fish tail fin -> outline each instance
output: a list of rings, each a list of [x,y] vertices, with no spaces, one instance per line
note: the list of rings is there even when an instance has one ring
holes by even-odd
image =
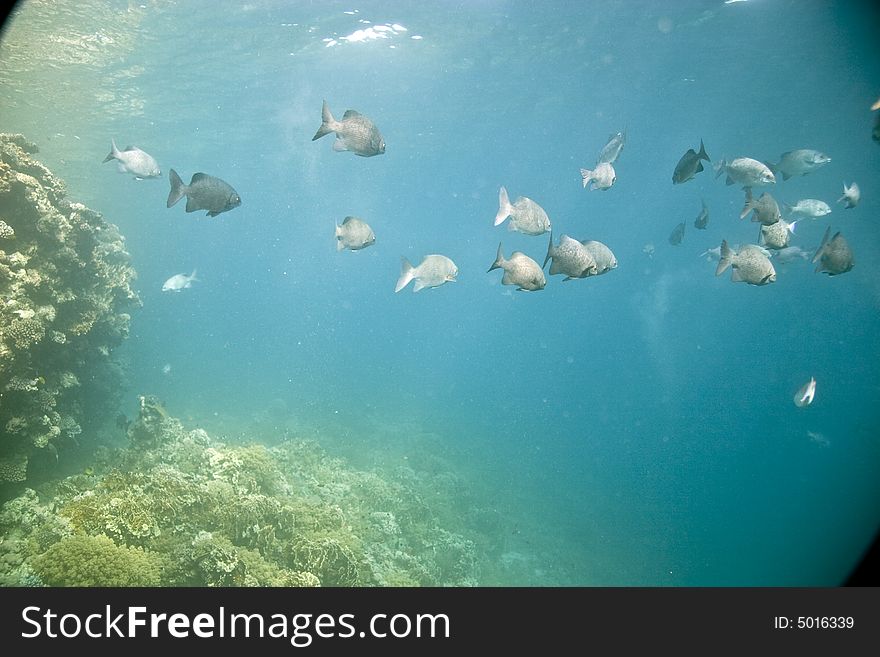
[[[499,192],[499,208],[494,221],[494,225],[497,226],[507,219],[513,210],[506,188],[502,186]]]
[[[704,145],[702,140],[701,138],[700,146],[700,150],[698,154],[698,159],[706,160],[707,161],[711,161],[705,150]]]
[[[593,178],[593,171],[586,169],[581,168],[580,171],[582,178],[583,187],[586,188],[589,183]]]
[[[487,273],[492,271],[503,266],[504,260],[502,249],[502,244],[503,243],[499,242],[496,257],[492,265],[487,271]]]
[[[194,281],[201,282],[199,281],[201,280],[196,277],[197,271],[196,269],[193,269],[192,273],[190,274],[189,279],[190,281]]]
[[[318,130],[312,139],[312,141],[316,140],[334,131],[336,121],[332,115],[325,99],[322,106],[322,123]]]
[[[798,222],[797,220],[788,224],[788,229],[793,235],[795,232],[796,225]]]
[[[166,207],[170,208],[174,205],[185,195],[188,188],[183,182],[177,173],[174,169],[170,169],[169,174],[171,189],[167,200]]]
[[[547,252],[545,259],[542,265],[542,269],[546,267],[547,263],[553,256],[554,251],[553,246],[553,233],[551,228]]]
[[[719,263],[716,269],[715,275],[718,276],[731,266],[734,253],[730,248],[726,240],[722,240]]]
[[[812,259],[812,263],[815,263],[820,260],[825,251],[826,246],[829,240],[831,228],[830,224],[826,229],[821,243],[815,254]],[[820,264],[816,269],[816,271],[819,271],[822,265]]]
[[[395,288],[395,293],[399,292],[402,289],[414,278],[415,269],[411,264],[406,257],[401,257],[401,272]]]
[[[340,238],[342,234],[341,226],[334,219],[335,230],[334,235],[336,239],[336,252],[341,251],[345,248]]]
[[[754,203],[752,193],[750,187],[745,187],[745,203],[743,208],[740,214],[740,220],[744,219],[754,208]]]
[[[765,161],[763,162],[775,177],[777,175],[779,163],[774,163],[769,161]]]
[[[119,151],[115,143],[115,140],[111,138],[111,148],[110,152],[104,159],[102,163],[105,163],[113,159],[117,159],[120,152]]]
[[[846,182],[844,180],[843,185],[843,194],[837,201],[838,203],[842,202],[846,200],[846,195],[849,190],[848,189]]]

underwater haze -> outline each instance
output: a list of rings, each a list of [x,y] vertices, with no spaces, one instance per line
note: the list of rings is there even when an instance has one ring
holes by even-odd
[[[138,395],[154,395],[182,422],[228,439],[275,445],[288,433],[307,435],[352,467],[383,470],[436,457],[469,492],[431,497],[444,518],[470,517],[473,503],[493,511],[496,552],[480,554],[480,585],[838,585],[850,574],[880,526],[880,145],[872,138],[880,80],[876,43],[880,22],[873,3],[693,0],[678,2],[372,1],[26,1],[5,20],[0,45],[0,132],[21,133],[41,148],[37,158],[67,183],[68,194],[118,226],[131,257],[142,307],[132,310],[130,336],[114,353],[128,364],[121,413],[136,417]],[[827,201],[831,215],[799,221],[790,242],[814,255],[827,228],[843,233],[855,257],[853,270],[830,277],[805,259],[775,263],[776,282],[759,287],[736,281],[701,254],[720,245],[758,242],[759,224],[741,218],[743,187],[715,177],[714,166],[741,156],[774,163],[794,149],[816,149],[832,159],[814,171],[763,187],[782,205],[809,198]],[[502,271],[490,271],[500,241],[506,257],[518,249],[542,265],[551,234],[530,235],[494,225],[500,187],[541,204],[552,222],[552,236],[601,241],[613,250],[619,266],[603,275],[565,281],[545,270],[546,288],[529,293],[501,283]],[[386,141],[385,153],[366,158],[333,149],[333,135],[313,141],[325,99],[337,120],[350,108],[373,120]],[[172,167],[186,183],[198,171],[220,178],[240,194],[241,205],[212,217],[166,204]],[[416,266],[429,254],[445,254],[458,266],[457,280],[432,289],[394,291],[404,256]],[[104,162],[112,141],[144,149],[160,163],[161,177],[139,180]],[[592,169],[609,136],[621,131],[627,137],[609,190],[584,189],[579,169]],[[375,232],[375,245],[337,252],[333,227],[347,216],[361,217]],[[702,139],[711,161],[687,183],[672,184],[676,162]],[[814,403],[798,408],[792,397],[813,376],[817,383]],[[162,291],[167,278],[196,271],[196,280],[180,291]],[[854,180],[862,198],[852,210],[835,201]],[[710,212],[706,230],[693,227],[703,199]],[[680,245],[668,240],[679,222],[687,223]]]

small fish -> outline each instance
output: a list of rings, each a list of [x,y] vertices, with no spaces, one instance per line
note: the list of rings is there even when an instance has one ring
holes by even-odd
[[[794,403],[797,407],[802,408],[810,405],[814,400],[816,389],[816,382],[815,378],[811,377],[810,381],[805,384],[798,390],[793,399]]]
[[[549,272],[551,276],[561,272],[566,275],[565,281],[575,278],[583,278],[597,274],[598,266],[590,251],[580,242],[566,235],[562,235],[559,240],[558,246],[553,246],[553,236],[551,231],[547,254],[542,269],[552,258],[552,262]]]
[[[807,431],[807,435],[810,440],[821,447],[827,447],[831,444],[827,437],[823,434],[819,432]]]
[[[543,270],[536,261],[519,251],[514,251],[509,259],[504,259],[501,242],[499,245],[496,257],[488,272],[500,268],[504,270],[502,285],[516,285],[518,290],[535,291],[544,289],[546,282]]]
[[[337,224],[335,227],[336,247],[337,252],[347,248],[352,251],[356,251],[367,247],[375,243],[375,236],[373,231],[369,225],[361,219],[347,215],[341,226]]]
[[[831,229],[828,225],[820,246],[812,259],[813,263],[819,262],[814,272],[824,272],[831,276],[842,274],[851,270],[855,264],[852,252],[847,242],[839,231],[829,240]]]
[[[336,134],[336,139],[333,144],[333,151],[349,151],[363,157],[369,157],[385,153],[385,142],[379,130],[371,120],[355,111],[350,109],[345,112],[341,121],[337,121],[332,115],[325,99],[322,106],[322,123],[312,140],[316,140],[332,132]]]
[[[733,266],[732,282],[745,282],[752,285],[762,286],[776,281],[776,272],[769,258],[765,255],[766,250],[750,245],[746,245],[737,252],[731,250],[727,242],[723,240],[720,249],[720,259],[714,275],[718,276],[729,267]]]
[[[686,226],[685,222],[682,222],[677,225],[669,236],[668,240],[671,245],[679,245],[683,238]]]
[[[784,181],[795,176],[805,175],[830,162],[831,158],[824,154],[818,151],[810,149],[800,149],[787,152],[781,155],[779,163],[776,164],[768,163],[768,167],[775,173],[781,171]]]
[[[170,208],[174,205],[183,197],[187,196],[186,213],[202,210],[207,210],[207,216],[213,217],[219,214],[233,209],[241,205],[241,199],[235,190],[226,182],[218,178],[202,173],[194,173],[189,184],[185,185],[180,177],[174,169],[170,169],[170,179],[171,189],[165,207]]]
[[[706,152],[701,139],[699,152],[695,152],[694,149],[690,149],[681,157],[674,170],[672,180],[673,184],[680,184],[693,179],[696,174],[705,170],[700,160],[711,161]]]
[[[178,274],[173,276],[166,280],[162,287],[162,292],[173,291],[178,292],[183,289],[191,287],[192,282],[200,280],[196,278],[196,270],[193,270],[192,274],[188,276],[184,274]]]
[[[854,182],[848,187],[844,181],[843,186],[843,194],[837,201],[838,203],[843,202],[845,203],[845,209],[850,209],[856,207],[860,200],[860,190],[858,184]]]
[[[597,164],[607,163],[612,165],[617,160],[624,147],[626,140],[625,130],[609,136],[609,140],[600,152],[597,160]]]
[[[743,157],[728,162],[723,159],[715,165],[716,179],[726,172],[726,185],[740,184],[745,187],[759,186],[775,184],[776,180],[774,174],[766,164],[751,158]]]
[[[797,217],[814,219],[825,216],[831,213],[832,211],[829,205],[823,201],[815,199],[801,199],[793,206],[783,204],[790,217]]]
[[[163,375],[167,375],[166,376],[170,374],[172,370],[172,365],[171,367],[170,363],[165,363],[167,364],[164,364],[161,370]]]
[[[406,257],[401,257],[401,273],[395,288],[395,293],[403,289],[410,281],[415,280],[413,292],[417,292],[425,287],[432,288],[437,287],[449,282],[455,282],[458,274],[458,268],[452,260],[442,255],[427,255],[417,267],[413,267]]]
[[[117,160],[117,168],[120,173],[130,173],[137,179],[155,178],[161,176],[161,172],[157,161],[150,155],[136,146],[127,146],[122,152],[116,147],[115,140],[111,139],[111,149],[109,154],[105,158],[102,163],[105,163],[113,159]]]
[[[584,189],[589,185],[591,190],[595,189],[606,190],[610,188],[616,180],[616,174],[612,165],[606,162],[602,162],[597,164],[593,170],[583,169],[580,170]]]
[[[776,223],[768,225],[761,225],[759,233],[759,245],[772,249],[782,249],[788,247],[790,236],[794,233],[797,221],[789,223],[785,220],[780,218]]]
[[[608,246],[601,242],[593,240],[586,240],[580,242],[594,259],[597,267],[596,275],[600,275],[617,268],[618,262],[614,254]]]
[[[527,197],[518,197],[515,202],[511,205],[506,188],[502,186],[499,192],[499,208],[493,225],[498,226],[510,216],[509,230],[516,231],[529,235],[540,235],[550,230],[551,226],[550,220],[547,214],[539,204]]]
[[[771,225],[777,223],[781,218],[781,214],[777,202],[769,193],[765,192],[757,199],[752,197],[751,187],[745,187],[745,204],[740,214],[740,219],[747,217],[750,212],[754,212],[752,219],[753,222],[759,222],[764,225]]]
[[[701,199],[702,208],[699,214],[694,221],[695,228],[703,230],[707,228],[708,223],[709,219],[709,213],[708,208],[703,199]]]
[[[781,264],[787,264],[799,258],[806,260],[811,260],[812,255],[809,251],[805,250],[798,246],[787,246],[776,251],[773,257],[773,259]]]
[[[872,139],[880,144],[880,114],[878,114],[872,131]]]
[[[655,252],[655,247],[653,243],[647,243],[642,247],[642,252],[650,258],[652,258]]]

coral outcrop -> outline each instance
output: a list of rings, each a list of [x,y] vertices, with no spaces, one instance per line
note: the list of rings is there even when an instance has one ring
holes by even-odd
[[[115,371],[107,367],[113,349],[128,335],[129,310],[140,302],[132,286],[135,275],[120,232],[97,212],[67,199],[64,183],[31,156],[38,148],[20,135],[0,134],[0,331],[0,483],[25,480],[28,461],[38,449],[57,457],[62,442],[75,440],[82,430],[90,404],[109,402],[103,394],[99,403],[96,395],[90,396],[90,388]]]

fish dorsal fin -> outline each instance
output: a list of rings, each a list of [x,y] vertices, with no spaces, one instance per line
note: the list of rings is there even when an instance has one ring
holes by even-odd
[[[127,151],[139,150],[136,147],[132,145],[128,145],[122,150]]]
[[[352,109],[347,109],[349,110],[346,110],[343,116],[343,120],[350,118],[361,116],[360,113]]]
[[[350,216],[346,216],[342,223],[343,227],[344,226],[351,222],[354,218],[355,217]]]
[[[194,184],[198,181],[210,178],[209,174],[205,174],[200,172],[198,173],[193,174],[190,185]]]

